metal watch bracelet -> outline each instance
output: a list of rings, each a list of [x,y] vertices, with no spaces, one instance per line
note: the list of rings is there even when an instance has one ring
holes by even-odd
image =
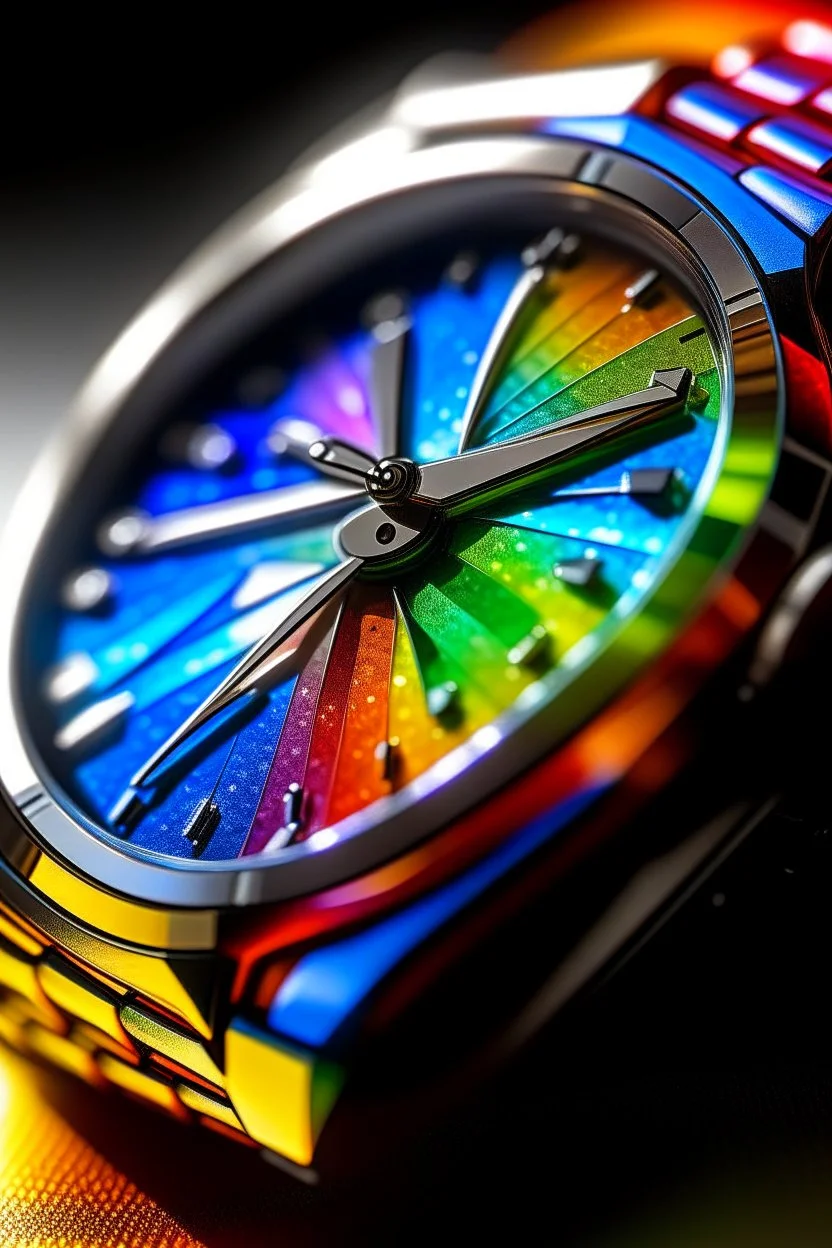
[[[338,1095],[345,1074],[340,1066],[269,1034],[246,1003],[254,961],[274,958],[272,987],[286,970],[277,953],[253,943],[250,958],[230,956],[243,942],[230,941],[224,955],[217,954],[217,914],[206,911],[182,913],[180,928],[159,941],[156,924],[168,921],[168,913],[102,891],[44,855],[28,883],[4,864],[0,906],[0,1036],[17,1050],[43,1058],[98,1087],[113,1085],[182,1119],[195,1119],[215,1131],[260,1148],[302,1174],[311,1163],[319,1130]],[[773,211],[810,235],[829,214],[832,176],[832,29],[805,20],[787,26],[780,48],[727,48],[715,58],[711,76],[669,69],[637,108],[709,152],[710,157]],[[72,917],[77,913],[101,915],[101,928],[123,939],[123,945],[93,934]],[[141,940],[129,935],[137,913],[142,916]],[[41,899],[41,892],[61,900],[55,908]],[[33,814],[40,797],[33,793],[27,814]]]

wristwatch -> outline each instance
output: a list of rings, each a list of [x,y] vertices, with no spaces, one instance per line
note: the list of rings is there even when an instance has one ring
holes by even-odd
[[[23,492],[5,538],[0,701],[0,1035],[13,1047],[241,1141],[304,1179],[384,1158],[396,1130],[425,1128],[544,1028],[556,1053],[558,1017],[643,944],[729,853],[806,783],[811,720],[797,711],[822,674],[831,567],[828,497],[832,448],[827,247],[832,202],[832,25],[794,16],[760,41],[750,13],[746,39],[718,52],[709,69],[651,59],[563,69],[444,58],[413,74],[392,97],[321,145],[207,243],[161,290],[101,360]]]

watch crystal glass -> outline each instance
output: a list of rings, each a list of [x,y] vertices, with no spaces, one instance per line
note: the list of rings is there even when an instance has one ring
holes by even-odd
[[[23,706],[47,784],[87,828],[133,852],[207,863],[264,856],[275,862],[304,841],[324,849],[345,820],[359,816],[369,830],[391,796],[468,783],[467,760],[506,745],[517,725],[545,709],[539,749],[579,724],[583,710],[564,695],[635,615],[646,621],[617,663],[620,684],[668,640],[667,622],[645,611],[657,585],[677,561],[712,492],[722,462],[727,422],[726,381],[715,334],[686,283],[639,246],[559,220],[555,212],[546,228],[480,231],[471,240],[441,234],[359,277],[346,275],[291,316],[280,316],[249,346],[205,370],[185,396],[159,411],[122,462],[86,474],[84,509],[62,521],[60,549],[28,609]],[[181,727],[234,673],[243,658],[347,562],[352,517],[371,506],[376,556],[344,574],[343,583],[269,655],[267,665],[188,734]],[[538,439],[558,430],[571,439],[538,464]],[[430,493],[443,472],[457,484],[442,500]],[[417,535],[400,548],[394,537],[402,523]],[[520,448],[513,465],[486,450]]]

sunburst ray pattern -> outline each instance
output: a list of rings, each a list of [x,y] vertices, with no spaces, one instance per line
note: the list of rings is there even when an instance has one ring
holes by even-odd
[[[536,483],[446,524],[419,562],[354,582],[327,616],[311,626],[293,661],[273,685],[173,762],[134,826],[109,828],[139,851],[212,860],[280,853],[395,795],[512,708],[520,694],[534,684],[556,698],[559,686],[648,596],[691,517],[714,457],[723,396],[713,346],[697,311],[678,289],[636,253],[585,238],[563,261],[551,261],[476,409],[467,445],[474,448],[536,433],[567,417],[649,385],[654,369],[687,368],[695,376],[684,412],[583,455]],[[334,535],[341,512],[328,516],[177,551],[119,557],[100,551],[88,535],[75,568],[95,563],[108,587],[107,600],[83,609],[56,602],[53,640],[42,658],[39,686],[51,739],[50,764],[86,819],[103,826],[135,771],[339,555]],[[382,419],[373,409],[373,327],[298,346],[281,384],[243,377],[246,403],[231,394],[173,421],[179,442],[167,433],[144,452],[120,496],[123,505],[153,517],[316,481],[313,464],[275,449],[274,428],[287,420],[378,454]],[[455,455],[483,355],[523,267],[520,247],[487,258],[466,283],[449,280],[448,256],[432,279],[405,299],[408,333],[400,421],[401,451],[418,462]],[[211,430],[217,465],[171,457],[194,421]]]

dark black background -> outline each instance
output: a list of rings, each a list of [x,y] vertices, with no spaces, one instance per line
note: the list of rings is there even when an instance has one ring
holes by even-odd
[[[398,82],[404,72],[434,53],[456,48],[490,51],[528,20],[557,6],[523,0],[502,6],[428,0],[418,5],[229,5],[215,16],[197,11],[188,19],[183,11],[156,18],[138,9],[96,23],[79,13],[46,21],[39,12],[22,13],[19,35],[5,48],[0,93],[4,113],[2,179],[44,188],[93,174],[109,179],[127,167],[178,158],[239,128],[274,120],[274,169],[307,139]]]
[[[122,1135],[109,1154],[208,1244],[233,1244],[234,1192],[247,1204],[245,1243],[403,1243],[490,1240],[497,1230],[510,1242],[659,1246],[832,1244],[832,1028],[829,1023],[832,853],[822,811],[799,823],[780,820],[750,844],[671,927],[572,1021],[557,1044],[512,1084],[501,1107],[471,1118],[468,1133],[428,1148],[416,1171],[382,1192],[373,1187],[323,1199],[294,1189],[277,1174],[246,1178],[236,1152],[220,1153],[232,1187],[205,1191],[183,1157],[184,1135],[175,1128],[165,1144],[157,1117],[136,1110],[125,1117],[137,1150]],[[486,50],[547,6],[513,2],[496,12],[433,0],[412,12],[398,7],[294,5],[290,12],[237,5],[190,15],[111,9],[94,25],[33,12],[7,41],[1,75],[0,232],[0,518],[20,472],[100,350],[169,270],[211,228],[279,173],[312,139],[394,84],[426,56],[450,47]],[[87,1126],[93,1140],[113,1134],[99,1101],[90,1101]],[[251,1202],[262,1210],[263,1240],[256,1238]]]

